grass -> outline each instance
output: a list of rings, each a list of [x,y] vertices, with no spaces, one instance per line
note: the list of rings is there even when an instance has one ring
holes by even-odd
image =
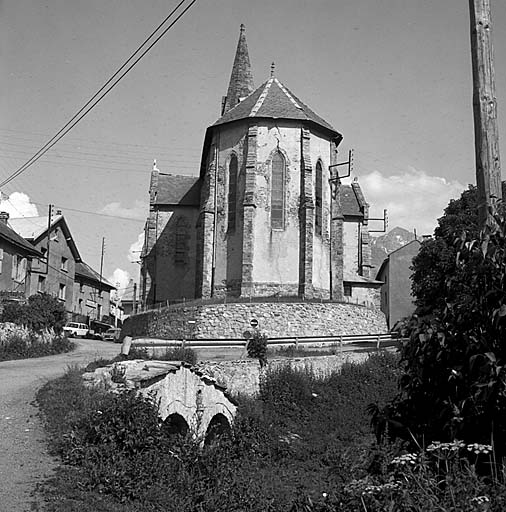
[[[159,425],[156,408],[152,403],[130,392],[119,396],[83,387],[79,368],[70,368],[63,378],[48,383],[38,394],[37,399],[45,419],[52,451],[64,461],[55,478],[46,484],[47,510],[51,512],[244,511],[301,511],[308,512],[355,511],[504,510],[506,493],[499,477],[484,479],[477,475],[475,455],[466,458],[466,448],[459,448],[463,453],[448,460],[443,449],[420,449],[408,456],[401,444],[376,446],[366,410],[371,401],[381,406],[396,394],[398,370],[396,356],[381,352],[361,364],[346,364],[341,372],[317,379],[309,370],[293,370],[286,366],[267,371],[260,384],[260,396],[256,399],[239,397],[239,412],[230,437],[222,438],[214,445],[201,449],[189,438],[171,436]],[[491,454],[476,454],[485,465]]]

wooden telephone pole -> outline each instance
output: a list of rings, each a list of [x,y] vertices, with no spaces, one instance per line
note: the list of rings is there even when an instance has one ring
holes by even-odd
[[[482,226],[494,223],[493,216],[497,209],[497,203],[502,199],[501,178],[497,118],[497,107],[495,87],[490,0],[469,0],[470,12],[473,83],[473,101],[476,163],[476,173],[479,202],[479,218]]]

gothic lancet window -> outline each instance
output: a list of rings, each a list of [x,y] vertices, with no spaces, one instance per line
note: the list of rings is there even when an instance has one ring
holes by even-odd
[[[283,155],[277,150],[272,159],[271,197],[271,228],[276,229],[284,229],[284,190],[285,168],[285,161]]]
[[[323,175],[322,170],[322,166],[320,161],[318,161],[316,166],[315,187],[315,231],[316,235],[321,236],[322,234],[322,223],[323,219],[322,210],[322,177]]]
[[[232,155],[229,166],[229,176],[228,199],[228,231],[230,232],[235,230],[236,224],[236,214],[237,192],[237,179],[238,163],[236,155]]]

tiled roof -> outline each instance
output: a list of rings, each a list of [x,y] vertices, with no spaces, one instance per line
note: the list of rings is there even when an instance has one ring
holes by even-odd
[[[152,200],[152,204],[161,204],[175,205],[198,206],[200,203],[200,185],[199,178],[195,176],[175,175],[160,173],[158,177],[158,183],[154,192],[155,196]]]
[[[220,125],[241,119],[252,118],[265,118],[288,119],[309,121],[318,125],[337,134],[336,130],[301,101],[290,91],[275,77],[272,77],[264,83],[236,106],[224,114],[213,126]]]
[[[41,257],[42,255],[34,246],[27,241],[15,231],[6,224],[0,221],[0,238],[21,249],[21,252],[23,252],[33,256],[37,256]]]
[[[112,289],[116,287],[104,278],[105,277],[100,278],[100,274],[93,270],[90,266],[83,262],[76,262],[75,267],[75,274],[86,278],[99,284],[101,283],[107,287]]]
[[[351,185],[341,185],[340,190],[341,198],[341,202],[342,212],[344,216],[363,216],[363,211],[358,200],[354,190]]]

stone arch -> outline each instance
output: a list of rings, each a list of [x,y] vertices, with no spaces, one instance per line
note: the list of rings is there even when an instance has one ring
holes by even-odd
[[[210,445],[214,443],[218,437],[225,435],[230,434],[231,428],[229,421],[225,415],[221,413],[218,413],[213,416],[207,428],[204,441],[204,445]]]
[[[189,426],[187,422],[181,414],[173,413],[168,416],[163,423],[163,430],[170,435],[176,435],[186,436],[189,432]]]

